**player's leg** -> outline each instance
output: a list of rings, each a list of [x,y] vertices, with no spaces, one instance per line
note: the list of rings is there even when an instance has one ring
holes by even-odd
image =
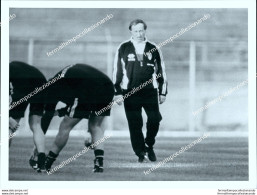
[[[147,92],[147,97],[144,102],[143,107],[146,113],[147,117],[147,121],[146,125],[147,131],[145,141],[146,146],[146,150],[148,154],[149,159],[152,161],[156,161],[156,157],[153,147],[155,143],[155,138],[157,134],[159,129],[159,125],[162,118],[159,110],[158,95],[157,90],[149,90],[149,92]]]
[[[34,143],[36,147],[36,149],[38,153],[45,153],[45,136],[41,127],[41,116],[35,115],[30,115],[29,118],[29,124],[31,129],[33,133],[33,137]]]
[[[90,132],[92,136],[92,144],[96,143],[103,139],[104,137],[104,132],[106,128],[106,116],[91,116],[89,119],[88,123],[88,127]],[[94,145],[94,151],[95,157],[94,164],[95,164],[93,172],[103,172],[103,168],[104,152],[104,142],[97,144]]]
[[[38,166],[37,170],[38,172],[45,171],[45,165],[44,167],[45,159],[45,136],[41,127],[41,120],[42,116],[36,115],[30,115],[29,117],[29,121],[30,129],[32,130],[33,134],[34,146],[35,144],[34,151],[34,155],[36,151],[37,158],[37,162]]]
[[[65,116],[60,125],[59,131],[56,137],[51,151],[55,153],[55,154],[59,154],[63,148],[64,148],[68,140],[70,132],[73,128],[75,125],[79,123],[81,119],[77,118],[70,118],[69,116]]]
[[[134,94],[124,100],[124,106],[126,115],[128,122],[130,134],[130,137],[133,150],[138,157],[139,157],[138,161],[141,162],[147,161],[147,159],[145,155],[145,149],[144,136],[142,130],[143,125],[142,110],[141,100],[140,96],[137,95],[139,94]]]
[[[94,167],[93,171],[96,172],[103,172],[104,147],[104,134],[105,130],[107,127],[107,119],[109,115],[110,117],[111,111],[111,107],[110,107],[106,110],[98,115],[97,116],[96,112],[102,109],[107,107],[112,102],[114,95],[114,90],[113,85],[111,81],[107,81],[104,85],[97,89],[97,91],[98,95],[93,99],[95,100],[90,100],[87,102],[91,105],[87,105],[92,109],[91,115],[90,113],[88,124],[89,128],[89,132],[91,133],[92,137],[92,141],[94,150],[95,158],[94,163]]]
[[[80,118],[72,118],[68,116],[65,116],[60,125],[58,133],[46,159],[46,168],[49,172],[53,163],[56,159],[61,151],[65,146],[69,138],[70,131],[72,130],[74,126],[78,124],[81,120]]]
[[[38,94],[34,96],[29,100],[30,105],[29,120],[29,124],[30,128],[33,133],[33,135],[34,147],[32,152],[33,154],[30,159],[29,163],[34,169],[36,168],[38,172],[45,172],[45,162],[46,158],[45,151],[45,134],[41,126],[41,122],[44,109],[44,100],[42,94]]]

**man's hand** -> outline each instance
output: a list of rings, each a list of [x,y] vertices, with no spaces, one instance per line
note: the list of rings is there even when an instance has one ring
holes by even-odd
[[[116,97],[115,95],[113,101],[117,103],[118,105],[122,105],[123,100],[122,96],[123,97],[122,95],[117,95]]]
[[[159,95],[159,103],[161,104],[165,102],[166,98],[167,97],[163,95]]]
[[[14,132],[19,128],[19,124],[16,120],[11,117],[9,117],[9,129],[13,132]]]

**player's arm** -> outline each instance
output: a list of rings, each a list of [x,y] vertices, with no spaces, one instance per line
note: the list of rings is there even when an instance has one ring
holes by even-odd
[[[156,56],[155,61],[157,68],[157,77],[158,75],[157,81],[159,85],[158,87],[159,91],[160,103],[163,103],[165,101],[167,93],[168,93],[167,89],[167,85],[168,85],[166,73],[165,69],[165,65],[161,51],[158,49],[156,52]]]
[[[120,48],[118,48],[118,49],[115,56],[113,72],[113,81],[114,85],[115,93],[114,101],[121,98],[119,97],[122,97],[122,93],[121,84],[123,76],[122,60],[124,60],[121,57]],[[119,102],[117,102],[120,106],[121,104],[120,100]]]

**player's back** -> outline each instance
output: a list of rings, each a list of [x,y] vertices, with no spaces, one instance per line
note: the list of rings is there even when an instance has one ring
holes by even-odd
[[[58,77],[59,73],[63,75],[63,78],[54,83],[52,87],[51,87],[55,92],[58,91],[59,95],[64,96],[76,96],[78,97],[87,95],[88,96],[96,96],[100,93],[102,92],[98,91],[104,88],[107,87],[113,88],[113,85],[111,79],[106,75],[92,66],[84,64],[74,64],[76,65],[71,65],[66,67],[55,75],[54,77]]]
[[[100,71],[93,67],[85,64],[74,64],[66,67],[60,71],[52,78],[48,81],[61,76],[59,80],[52,84],[48,87],[44,89],[46,92],[45,105],[45,115],[43,125],[43,129],[47,129],[50,122],[54,114],[55,109],[58,102],[60,101],[64,103],[70,107],[71,106],[77,107],[81,111],[82,109],[84,114],[93,111],[98,111],[108,105],[112,101],[114,93],[114,87],[112,82],[110,78]]]
[[[15,88],[16,91],[25,95],[33,91],[38,85],[38,83],[42,83],[41,84],[46,82],[46,78],[44,76],[38,69],[33,66],[27,64],[23,62],[15,61],[14,61],[10,63],[10,81],[11,85]]]

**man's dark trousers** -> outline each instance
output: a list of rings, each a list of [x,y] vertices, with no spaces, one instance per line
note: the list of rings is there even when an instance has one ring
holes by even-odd
[[[142,152],[145,152],[145,143],[151,148],[155,142],[155,138],[158,132],[159,128],[159,124],[162,118],[159,109],[158,97],[158,93],[157,89],[153,89],[145,88],[138,91],[133,94],[124,100],[124,106],[129,127],[132,147],[137,156],[142,155]],[[143,124],[142,111],[143,107],[147,116],[147,121],[146,125],[147,131],[145,140],[142,130]],[[122,95],[124,95],[132,90],[124,90]]]

